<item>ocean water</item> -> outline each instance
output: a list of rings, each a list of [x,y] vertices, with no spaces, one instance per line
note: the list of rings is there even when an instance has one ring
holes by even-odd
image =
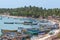
[[[15,18],[3,16],[0,16],[0,35],[1,33],[1,29],[12,30],[17,30],[19,26],[20,27],[27,28],[31,28],[34,27],[32,28],[39,26],[37,25],[27,25],[21,24],[19,23],[23,23],[25,21],[30,21],[34,23],[35,22],[37,22],[33,19],[27,18]],[[13,24],[5,24],[5,22],[12,22]],[[18,24],[14,24],[16,23],[18,23]]]
[[[31,19],[31,18],[12,18],[12,17],[0,16],[0,36],[2,33],[1,33],[1,29],[6,29],[6,30],[17,30],[18,29],[18,27],[23,27],[23,28],[40,28],[38,27],[39,25],[24,25],[24,24],[20,24],[20,23],[23,23],[24,21],[28,21],[28,22],[30,21],[34,23],[37,23],[37,20],[34,19]],[[5,22],[12,22],[13,24],[5,24]],[[38,23],[43,24],[44,23],[38,22]],[[48,23],[47,24],[51,24],[50,22]],[[19,24],[15,24],[15,23],[19,23]],[[46,23],[45,24],[46,24]]]

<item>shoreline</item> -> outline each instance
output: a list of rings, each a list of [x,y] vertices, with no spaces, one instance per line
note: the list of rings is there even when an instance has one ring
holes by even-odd
[[[26,18],[28,17],[22,16],[17,16],[5,15],[0,15],[1,16],[7,17],[18,18]]]

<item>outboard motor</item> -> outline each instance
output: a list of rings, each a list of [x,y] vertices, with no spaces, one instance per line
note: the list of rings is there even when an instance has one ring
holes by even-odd
[[[18,27],[18,30],[17,31],[21,33],[22,33],[23,27]]]

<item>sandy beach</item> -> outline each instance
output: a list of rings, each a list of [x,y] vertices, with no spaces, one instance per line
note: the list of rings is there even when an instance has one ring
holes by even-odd
[[[26,17],[20,16],[16,16],[6,15],[0,15],[1,16],[9,17],[14,18],[28,18]]]

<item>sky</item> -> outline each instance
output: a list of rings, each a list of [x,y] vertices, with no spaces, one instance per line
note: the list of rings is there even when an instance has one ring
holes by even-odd
[[[34,6],[46,8],[60,8],[60,0],[0,0],[0,8],[15,8],[19,7],[30,6],[28,5]]]

